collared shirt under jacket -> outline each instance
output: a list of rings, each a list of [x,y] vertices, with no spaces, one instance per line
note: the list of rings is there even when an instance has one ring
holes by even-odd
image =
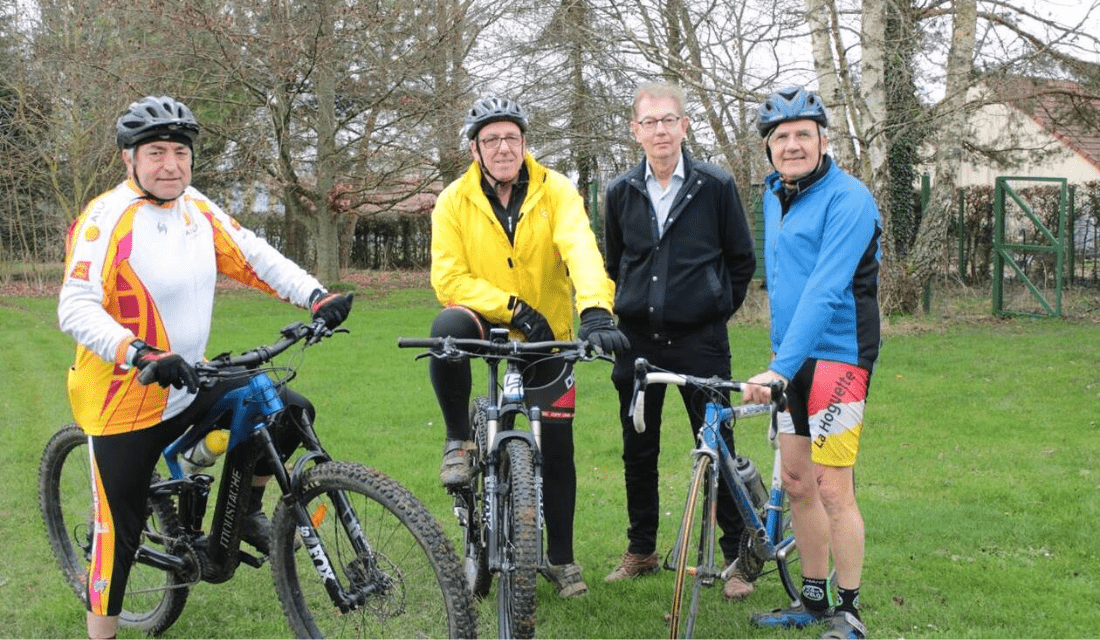
[[[714,165],[693,160],[685,150],[683,154],[685,180],[671,207],[663,236],[658,232],[656,216],[645,186],[645,158],[633,169],[615,178],[608,186],[605,246],[607,271],[617,284],[615,312],[625,321],[659,330],[695,326],[716,321],[727,321],[742,304],[756,265],[752,239],[734,180],[728,173]]]

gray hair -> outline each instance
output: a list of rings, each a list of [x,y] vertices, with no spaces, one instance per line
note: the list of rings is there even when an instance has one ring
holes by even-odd
[[[657,82],[648,82],[643,84],[636,90],[632,108],[634,116],[637,116],[639,103],[643,98],[662,99],[672,98],[677,105],[679,111],[679,115],[684,115],[685,95],[683,90],[677,85],[669,83]]]

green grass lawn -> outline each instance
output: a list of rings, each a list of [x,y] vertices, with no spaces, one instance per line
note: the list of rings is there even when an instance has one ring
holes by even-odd
[[[873,385],[857,471],[858,494],[867,529],[867,553],[862,592],[863,615],[874,637],[990,638],[1095,637],[1100,631],[1100,544],[1092,527],[1100,518],[1100,356],[1097,323],[1087,320],[985,320],[946,325],[931,319],[916,330],[887,333]],[[387,294],[361,292],[348,325],[352,332],[310,350],[294,385],[318,407],[318,429],[333,456],[375,466],[399,480],[428,505],[455,541],[459,535],[437,475],[444,431],[427,376],[427,362],[396,346],[397,336],[425,336],[438,307],[430,291],[417,289]],[[64,582],[48,547],[37,504],[36,477],[39,454],[52,431],[72,419],[64,386],[73,351],[71,340],[57,330],[54,299],[0,298],[0,408],[5,419],[0,457],[0,535],[7,558],[0,568],[0,638],[84,638],[83,610]],[[673,576],[669,572],[624,584],[604,584],[624,548],[626,523],[616,403],[606,362],[579,365],[576,440],[579,488],[575,547],[591,591],[580,599],[562,600],[540,579],[538,634],[543,637],[612,638],[661,637],[667,633],[663,618],[670,605]],[[266,568],[242,567],[230,583],[195,586],[183,616],[164,637],[285,637],[288,633]],[[273,342],[280,327],[306,314],[260,295],[235,293],[218,297],[210,354]],[[663,447],[661,552],[668,551],[686,490],[691,444],[683,411],[675,394],[670,394]],[[707,593],[697,626],[697,637],[775,637],[748,625],[749,612],[785,605],[777,576],[760,579],[757,593],[744,603],[727,604],[717,588]],[[768,359],[767,331],[759,321],[732,324],[734,376],[756,374]],[[746,420],[737,426],[738,445],[767,475],[770,464],[763,420]],[[495,634],[495,607],[491,596],[480,608],[484,635]],[[818,637],[809,630],[779,634],[791,638]]]

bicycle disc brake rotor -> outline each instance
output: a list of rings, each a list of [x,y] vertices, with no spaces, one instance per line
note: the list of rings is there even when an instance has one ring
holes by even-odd
[[[765,543],[765,531],[761,529],[752,530],[746,529],[741,536],[738,567],[745,581],[753,582],[759,576],[766,560],[764,553]]]
[[[380,618],[385,619],[404,614],[406,610],[404,582],[400,570],[381,554],[375,552],[373,558],[363,557],[357,558],[346,565],[345,572],[350,584],[350,590],[365,597],[365,607]]]

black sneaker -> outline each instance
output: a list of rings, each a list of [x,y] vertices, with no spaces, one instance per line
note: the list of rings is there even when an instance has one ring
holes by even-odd
[[[828,617],[829,629],[820,637],[835,639],[861,639],[866,638],[866,630],[865,626],[857,616],[847,611],[836,610]]]

